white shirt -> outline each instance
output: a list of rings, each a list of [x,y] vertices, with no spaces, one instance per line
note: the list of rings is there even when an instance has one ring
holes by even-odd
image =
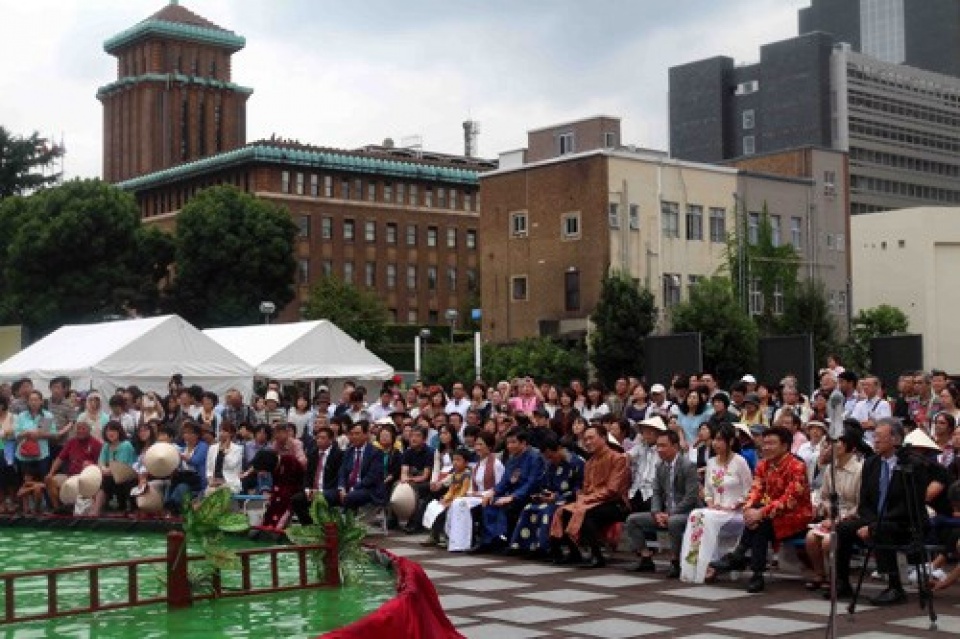
[[[470,406],[470,401],[465,398],[460,400],[452,399],[448,401],[445,407],[445,413],[449,414],[452,413],[458,413],[465,419]]]
[[[853,409],[851,417],[862,423],[868,421],[873,421],[875,424],[879,419],[891,417],[892,413],[888,402],[882,398],[874,398],[860,400]],[[874,429],[865,429],[864,439],[872,448],[874,443]]]

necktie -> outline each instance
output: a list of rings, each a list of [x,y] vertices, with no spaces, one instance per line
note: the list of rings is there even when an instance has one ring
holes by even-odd
[[[323,478],[324,466],[326,451],[320,451],[318,461],[317,471],[315,480],[318,491],[323,489]]]
[[[885,506],[890,478],[890,467],[886,460],[881,460],[880,490],[879,495],[878,512],[883,512]]]
[[[348,489],[352,489],[355,485],[358,479],[360,472],[362,449],[356,448],[355,457],[349,478]]]
[[[675,480],[674,464],[670,464],[668,467],[669,479],[668,508],[668,513],[673,513],[675,506],[675,497],[674,478]]]

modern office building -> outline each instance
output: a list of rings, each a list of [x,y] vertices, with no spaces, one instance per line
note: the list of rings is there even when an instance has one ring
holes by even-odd
[[[589,330],[588,316],[595,310],[603,276],[612,270],[625,273],[652,292],[662,313],[659,329],[669,329],[669,309],[688,296],[689,288],[701,278],[712,276],[726,266],[729,237],[739,226],[747,241],[754,241],[765,207],[778,243],[794,245],[801,259],[801,276],[822,279],[840,321],[845,315],[849,274],[846,251],[846,192],[842,183],[826,190],[820,176],[842,176],[846,168],[846,155],[830,150],[804,149],[763,166],[744,168],[703,164],[672,159],[664,152],[621,145],[619,119],[603,116],[530,131],[528,149],[541,148],[535,155],[524,149],[501,154],[500,169],[480,175],[484,204],[480,227],[484,338],[499,343],[537,335],[581,335]],[[766,303],[782,310],[783,296],[765,301],[760,293],[743,302],[758,313]]]
[[[464,318],[479,294],[478,226],[479,212],[478,173],[495,168],[497,163],[477,158],[434,153],[415,148],[396,148],[391,141],[349,150],[309,145],[277,137],[246,143],[245,102],[252,91],[232,83],[230,56],[242,48],[244,39],[209,22],[180,5],[171,4],[141,23],[106,41],[105,49],[118,57],[118,80],[100,89],[98,96],[104,104],[104,177],[135,196],[144,221],[173,230],[179,210],[201,189],[224,183],[286,207],[300,228],[295,250],[298,263],[296,298],[279,316],[281,320],[297,320],[314,281],[322,275],[333,275],[375,293],[385,302],[393,322],[419,324],[447,323],[443,316],[452,308]]]
[[[830,148],[850,153],[850,209],[853,214],[924,205],[948,206],[960,203],[960,78],[886,61],[861,53],[827,33],[813,32],[761,47],[758,63],[738,65],[730,57],[716,57],[670,68],[670,150],[673,157],[700,162],[717,162],[808,145]]]
[[[799,10],[799,33],[825,32],[834,35],[837,41],[848,43],[854,51],[888,63],[900,64],[952,76],[960,76],[960,0],[812,0],[811,6]]]

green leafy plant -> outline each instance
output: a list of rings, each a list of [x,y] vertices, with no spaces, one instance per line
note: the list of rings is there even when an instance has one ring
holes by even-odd
[[[300,545],[321,545],[326,543],[326,524],[331,523],[335,525],[338,537],[340,577],[343,584],[355,583],[361,575],[363,566],[370,561],[369,556],[363,548],[362,543],[367,533],[366,527],[354,511],[331,507],[320,492],[314,495],[310,508],[310,514],[314,524],[295,524],[288,527],[285,532],[290,542]],[[325,575],[324,550],[318,550],[314,554],[319,579],[323,579]]]

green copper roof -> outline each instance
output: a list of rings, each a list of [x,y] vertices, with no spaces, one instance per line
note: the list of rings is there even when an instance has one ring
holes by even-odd
[[[228,82],[224,82],[216,79],[203,77],[183,75],[178,73],[164,74],[152,73],[125,77],[99,88],[97,93],[98,97],[122,88],[144,82],[164,82],[173,81],[186,84],[195,84],[212,88],[225,89],[247,94],[253,94],[253,89]]]
[[[104,41],[104,50],[108,53],[112,53],[133,42],[148,36],[157,36],[184,40],[223,47],[233,51],[237,51],[245,47],[245,38],[232,32],[220,29],[149,18]]]
[[[139,190],[194,176],[227,168],[240,164],[254,162],[379,175],[400,178],[447,182],[470,185],[477,185],[479,170],[474,170],[439,166],[359,155],[333,150],[302,150],[259,144],[255,144],[121,182],[115,186],[127,190]]]

